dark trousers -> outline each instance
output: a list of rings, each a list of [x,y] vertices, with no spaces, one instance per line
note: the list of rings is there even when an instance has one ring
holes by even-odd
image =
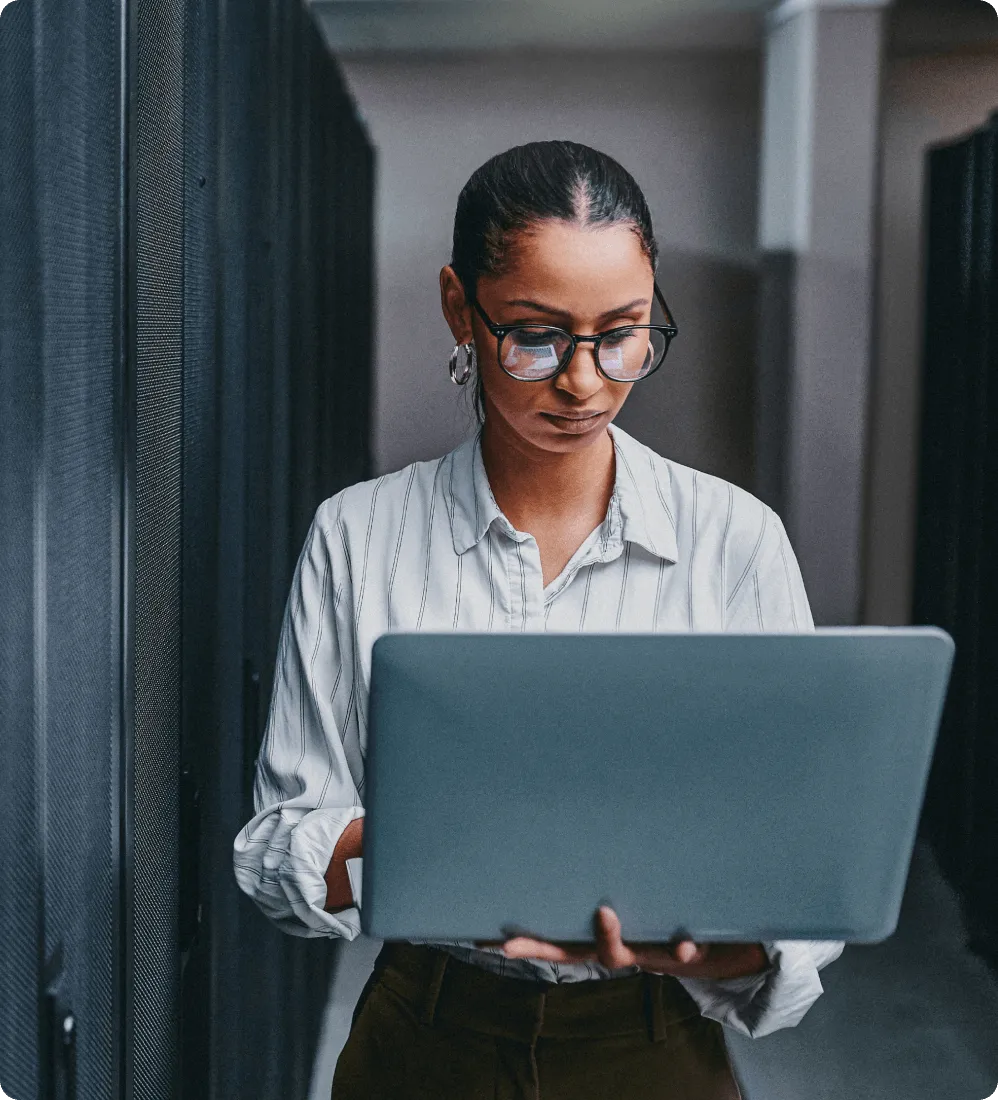
[[[701,1016],[696,1005],[676,979],[647,974],[558,985],[502,977],[455,959],[439,949],[403,944],[386,944],[358,1003],[350,1033],[335,1070],[331,1100],[644,1100],[741,1100],[719,1024]]]

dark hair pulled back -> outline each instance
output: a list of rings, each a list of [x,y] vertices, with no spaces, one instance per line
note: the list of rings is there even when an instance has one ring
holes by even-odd
[[[473,173],[459,195],[455,217],[451,264],[469,296],[475,293],[480,276],[501,275],[509,255],[513,237],[541,220],[556,219],[590,227],[624,225],[633,229],[654,271],[659,257],[646,200],[632,175],[612,157],[582,144],[563,140],[530,142],[493,156]],[[476,378],[475,406],[480,421],[485,417],[481,377]]]

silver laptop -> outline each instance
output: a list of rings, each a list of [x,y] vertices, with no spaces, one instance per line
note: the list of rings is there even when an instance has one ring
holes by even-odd
[[[361,922],[364,932],[383,939],[494,940],[517,928],[554,941],[592,941],[594,909],[605,900],[620,914],[625,941],[665,941],[681,935],[708,942],[815,938],[876,943],[896,928],[954,650],[951,636],[936,628],[826,628],[811,634],[387,634],[376,641],[372,658]]]

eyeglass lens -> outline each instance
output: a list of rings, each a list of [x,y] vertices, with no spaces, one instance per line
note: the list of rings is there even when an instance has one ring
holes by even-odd
[[[508,373],[521,380],[541,380],[555,374],[567,360],[572,348],[572,339],[562,330],[543,327],[519,327],[509,331],[503,340],[502,365]],[[636,381],[658,366],[667,351],[668,341],[664,334],[654,329],[634,328],[621,330],[603,338],[598,347],[598,361],[601,369],[611,378],[621,381]]]

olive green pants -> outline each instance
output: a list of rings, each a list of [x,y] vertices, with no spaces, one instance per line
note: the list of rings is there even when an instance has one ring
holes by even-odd
[[[643,974],[622,978],[553,985],[497,976],[433,948],[389,943],[383,950],[355,1010],[352,1028],[335,1070],[331,1100],[741,1100],[719,1024],[702,1017],[694,1003],[676,979]]]

